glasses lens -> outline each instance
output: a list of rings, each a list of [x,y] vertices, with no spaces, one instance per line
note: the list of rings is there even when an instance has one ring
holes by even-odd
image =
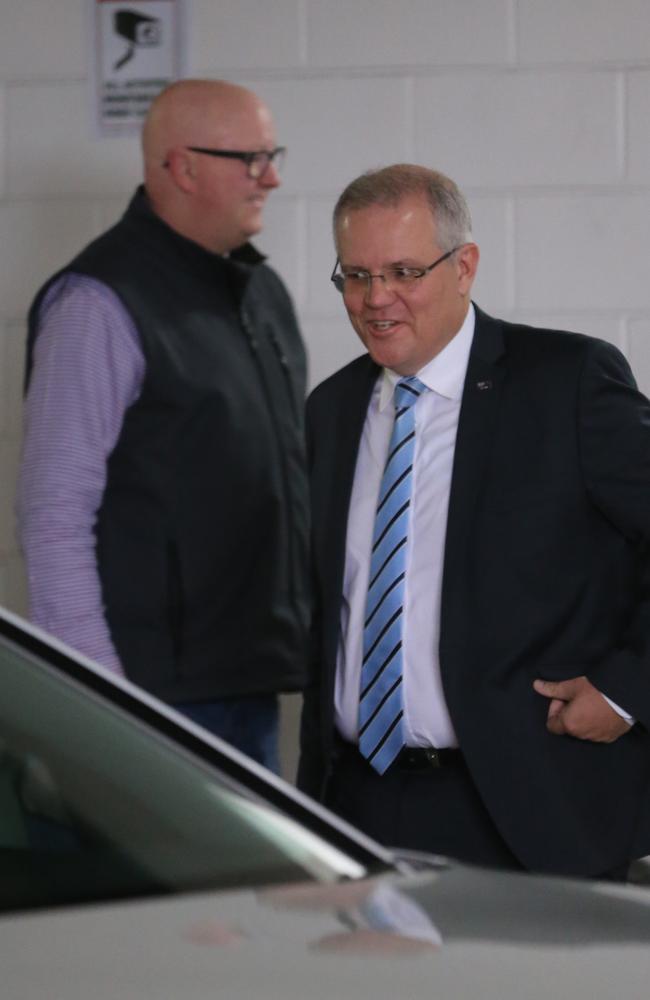
[[[267,171],[272,162],[276,170],[279,174],[283,164],[285,152],[285,148],[279,148],[271,152],[261,151],[253,154],[249,164],[249,176],[254,179],[260,179]]]

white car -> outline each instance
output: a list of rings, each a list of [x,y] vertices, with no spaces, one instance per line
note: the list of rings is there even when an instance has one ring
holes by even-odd
[[[4,1000],[358,1000],[539,1000],[548,998],[645,1000],[650,989],[650,888],[564,880],[489,871],[432,858],[396,855],[364,837],[278,779],[134,687],[98,669],[4,611],[0,615],[0,997]]]

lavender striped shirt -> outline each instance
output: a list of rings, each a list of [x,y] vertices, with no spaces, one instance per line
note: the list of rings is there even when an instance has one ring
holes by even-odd
[[[34,363],[25,408],[25,433],[17,502],[18,531],[27,567],[31,619],[48,632],[112,670],[123,672],[106,623],[96,562],[94,528],[106,481],[106,462],[118,439],[126,409],[138,398],[145,372],[145,362],[134,323],[113,291],[97,280],[74,274],[63,277],[49,289],[41,307],[39,332],[34,351]]]

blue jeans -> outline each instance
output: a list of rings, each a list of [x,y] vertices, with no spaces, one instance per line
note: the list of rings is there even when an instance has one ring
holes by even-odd
[[[278,745],[279,727],[279,703],[277,694],[220,699],[213,701],[180,703],[173,706],[182,714],[232,745],[275,773],[280,774]]]

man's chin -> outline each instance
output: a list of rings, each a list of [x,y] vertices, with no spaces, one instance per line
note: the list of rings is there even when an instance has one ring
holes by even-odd
[[[260,233],[263,228],[263,221],[260,212],[260,216],[258,220],[247,224],[243,234],[243,242],[246,242]]]
[[[263,202],[253,208],[245,222],[245,226],[249,231],[250,235],[254,235],[263,229],[263,215],[266,203]]]
[[[389,344],[385,342],[379,343],[369,340],[366,345],[368,352],[375,363],[379,366],[389,368],[400,373],[400,368],[405,362],[404,352],[400,350],[398,345],[394,344]]]

